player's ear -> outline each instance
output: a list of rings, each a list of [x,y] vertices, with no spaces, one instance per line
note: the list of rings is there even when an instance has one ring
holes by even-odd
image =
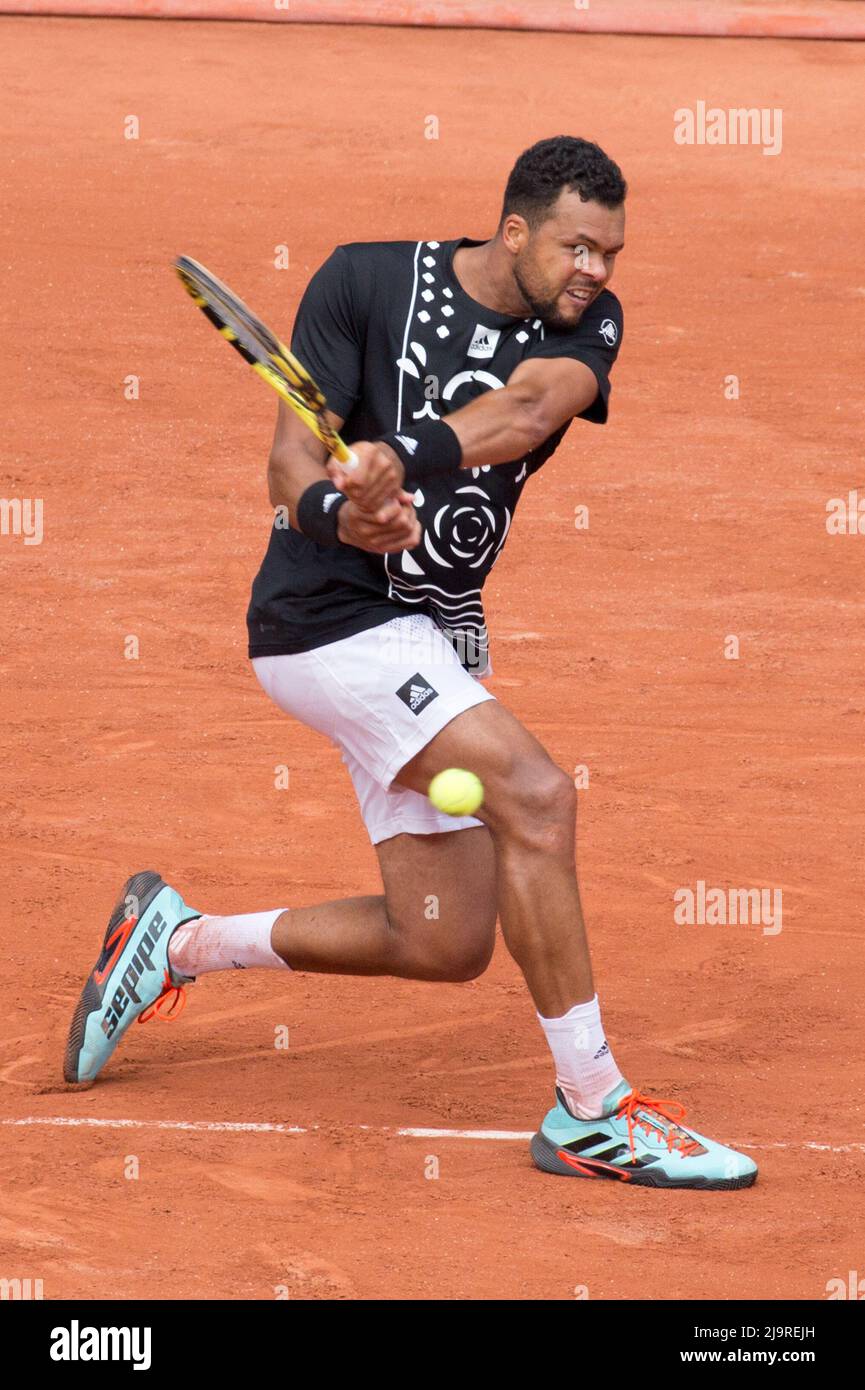
[[[530,233],[527,221],[521,215],[514,213],[509,213],[503,220],[501,228],[501,234],[504,245],[511,253],[515,254],[523,250],[528,242]]]

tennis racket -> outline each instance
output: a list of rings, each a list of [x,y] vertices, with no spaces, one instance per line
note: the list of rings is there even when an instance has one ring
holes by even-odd
[[[298,360],[228,287],[192,258],[181,256],[173,264],[184,287],[207,318],[261,378],[267,382],[341,463],[348,468],[357,467],[357,459],[325,418],[326,399],[318,385]]]

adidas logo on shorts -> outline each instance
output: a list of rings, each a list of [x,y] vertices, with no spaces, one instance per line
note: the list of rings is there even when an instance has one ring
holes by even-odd
[[[432,687],[420,673],[416,673],[395,692],[413,713],[418,714],[434,699],[438,697],[439,692]]]

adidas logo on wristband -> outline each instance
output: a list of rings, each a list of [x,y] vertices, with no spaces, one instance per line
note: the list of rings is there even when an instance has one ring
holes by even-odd
[[[415,489],[422,479],[432,476],[458,474],[462,459],[462,449],[455,431],[441,418],[420,423],[411,435],[394,432],[382,436],[382,442],[394,450],[400,458],[405,470],[405,487],[410,491]]]

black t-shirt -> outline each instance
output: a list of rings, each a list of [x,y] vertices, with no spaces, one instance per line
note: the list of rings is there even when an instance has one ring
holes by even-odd
[[[453,273],[453,254],[459,247],[483,244],[466,238],[447,242],[356,243],[338,247],[310,281],[299,308],[291,348],[324,390],[329,409],[346,420],[341,433],[348,444],[446,415],[487,390],[503,387],[521,360],[532,357],[572,357],[586,363],[598,378],[598,395],[581,418],[604,424],[610,388],[608,376],[621,343],[622,315],[619,300],[607,289],[590,305],[574,329],[561,332],[545,329],[540,320],[499,314],[467,296]],[[428,480],[413,495],[423,534],[416,549],[379,556],[348,545],[320,546],[277,516],[262,566],[253,586],[247,618],[250,656],[309,651],[408,612],[426,612],[448,636],[466,669],[481,676],[488,667],[488,641],[480,589],[505,542],[524,483],[553,454],[569,426],[568,422],[525,458]]]

